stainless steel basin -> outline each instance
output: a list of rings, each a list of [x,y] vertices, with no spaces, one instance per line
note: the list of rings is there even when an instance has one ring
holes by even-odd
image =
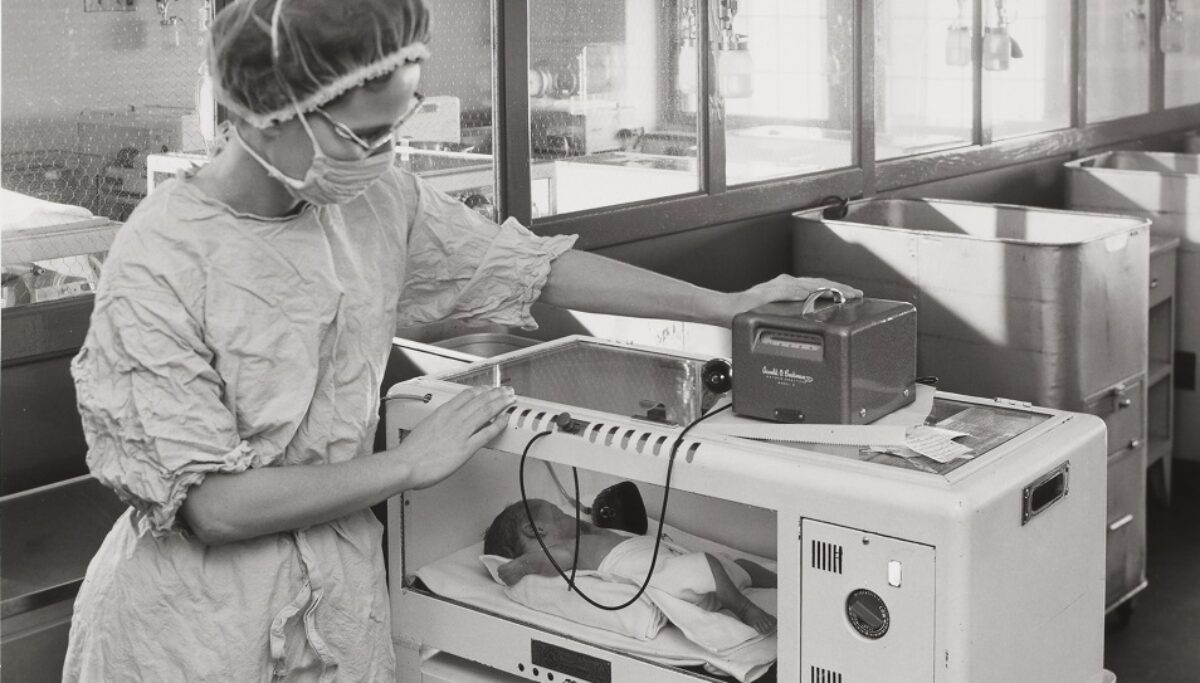
[[[480,357],[492,357],[537,344],[538,340],[506,333],[496,333],[489,332],[463,335],[435,342],[434,346],[453,350]]]

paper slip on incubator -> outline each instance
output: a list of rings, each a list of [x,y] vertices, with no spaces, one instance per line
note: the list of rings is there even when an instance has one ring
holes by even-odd
[[[718,680],[824,683],[1102,683],[1103,643],[1106,443],[1104,422],[1093,416],[937,392],[914,419],[963,434],[954,442],[971,449],[961,457],[933,459],[897,446],[798,443],[777,430],[786,426],[723,413],[704,421],[730,402],[703,381],[709,357],[576,336],[524,349],[393,386],[386,400],[387,445],[392,448],[420,421],[466,386],[511,385],[517,396],[506,431],[453,475],[437,485],[389,500],[388,554],[393,633],[400,681],[541,681],[587,683]],[[624,481],[635,484],[649,517],[647,536],[692,553],[708,553],[729,567],[753,565],[778,578],[738,583],[746,599],[778,618],[775,629],[763,634],[727,612],[677,618],[667,582],[674,580],[664,549],[648,587],[627,610],[603,610],[585,603],[580,591],[610,608],[639,592],[639,584],[600,572],[579,571],[572,591],[561,576],[527,576],[510,587],[499,581],[483,551],[484,532],[502,509],[525,498],[549,501],[570,517],[598,520],[586,506]],[[777,441],[754,438],[756,424]]]

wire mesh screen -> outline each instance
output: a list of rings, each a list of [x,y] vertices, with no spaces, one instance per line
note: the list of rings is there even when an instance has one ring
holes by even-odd
[[[205,150],[200,111],[212,113],[211,101],[198,106],[197,95],[212,4],[206,0],[4,0],[2,43],[4,97],[0,111],[0,185],[4,189],[3,304],[8,307],[93,292],[101,264],[118,222],[125,220],[146,192],[147,157],[152,154]]]
[[[492,28],[492,3],[488,0],[426,0],[433,16],[432,57],[423,64],[420,89],[427,99],[418,114],[399,131],[402,139],[398,149],[398,164],[423,176],[434,186],[492,219],[497,219],[492,130],[494,54]]]
[[[147,154],[203,149],[196,95],[211,4],[200,0],[5,0],[3,30],[2,186],[32,197],[85,208],[95,215],[123,221],[145,192]]]

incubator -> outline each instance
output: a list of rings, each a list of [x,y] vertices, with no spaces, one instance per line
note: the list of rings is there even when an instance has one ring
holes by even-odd
[[[864,445],[823,445],[745,438],[759,422],[719,410],[730,401],[703,383],[704,356],[573,336],[393,386],[386,400],[387,444],[393,447],[422,419],[466,386],[509,385],[518,395],[505,432],[448,480],[389,500],[388,557],[398,681],[532,680],[562,682],[738,680],[836,682],[1099,683],[1103,678],[1105,429],[1098,417],[937,392],[924,423],[960,431],[969,455],[940,461],[901,449],[879,449]],[[528,577],[510,587],[493,578],[482,549],[484,532],[500,510],[524,497],[548,500],[585,521],[596,495],[625,480],[637,485],[649,516],[648,535],[663,531],[670,543],[730,560],[751,561],[777,575],[776,585],[745,587],[745,597],[778,618],[775,632],[748,635],[732,614],[712,614],[718,635],[685,620],[659,619],[652,589],[630,609],[612,613],[589,606],[557,576]],[[610,605],[637,585],[606,585],[602,576],[576,577],[576,586]]]

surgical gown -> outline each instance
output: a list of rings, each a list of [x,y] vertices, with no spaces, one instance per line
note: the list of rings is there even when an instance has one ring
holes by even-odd
[[[342,462],[372,451],[380,388],[395,326],[452,318],[531,327],[530,305],[539,295],[555,258],[573,246],[572,236],[537,237],[513,220],[498,226],[404,171],[394,169],[348,205],[305,208],[295,216],[271,219],[238,213],[202,193],[187,177],[167,182],[143,202],[119,232],[106,262],[87,339],[72,365],[91,472],[132,506],[109,533],[90,565],[76,602],[64,675],[66,681],[145,681],[394,680],[394,664],[379,523],[369,510],[309,528],[209,548],[181,527],[177,512],[189,489],[211,472],[240,472],[249,468]]]

